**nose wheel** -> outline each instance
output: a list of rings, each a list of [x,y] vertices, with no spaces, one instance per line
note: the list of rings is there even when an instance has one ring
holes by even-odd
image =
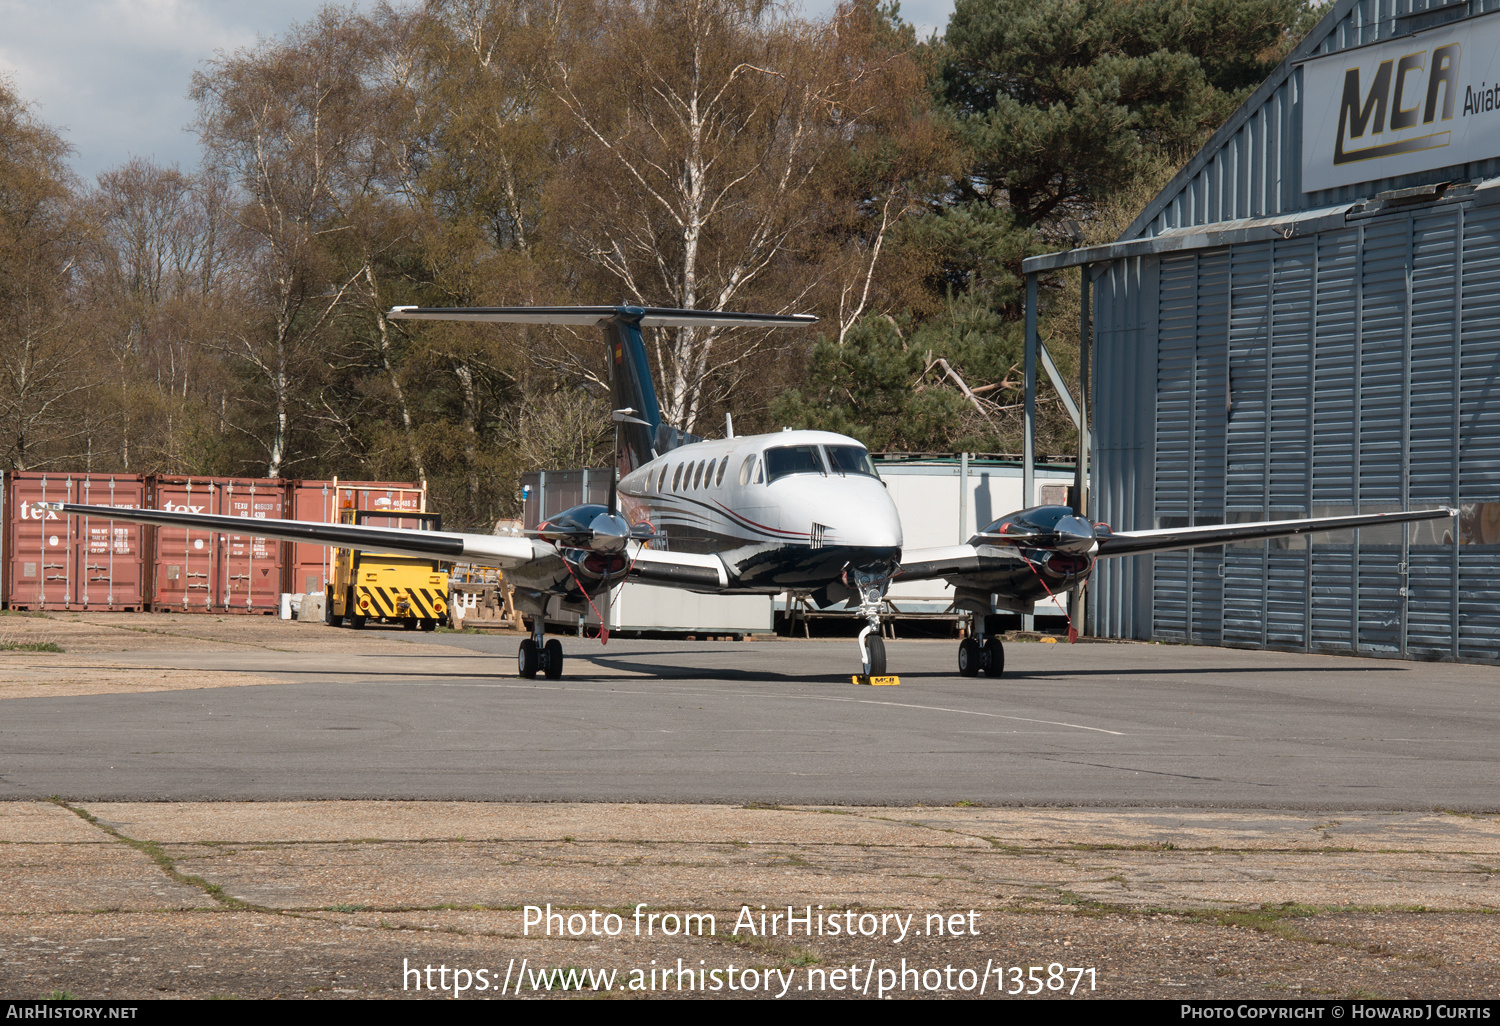
[[[899,567],[886,567],[872,570],[854,571],[846,570],[843,576],[844,584],[855,589],[860,599],[859,614],[868,624],[859,634],[858,641],[864,677],[882,677],[887,675],[886,653],[881,627],[881,614],[883,610],[885,594],[892,576]]]
[[[885,676],[887,671],[886,649],[878,627],[868,626],[861,632],[860,643],[864,673],[868,676]]]

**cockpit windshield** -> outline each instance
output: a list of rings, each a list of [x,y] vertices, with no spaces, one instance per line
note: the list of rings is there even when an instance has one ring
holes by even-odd
[[[832,472],[844,475],[859,475],[879,477],[867,452],[864,448],[856,446],[826,446],[825,449]]]
[[[797,474],[823,474],[823,467],[815,445],[793,445],[773,448],[766,450],[764,456],[768,484],[782,477]]]

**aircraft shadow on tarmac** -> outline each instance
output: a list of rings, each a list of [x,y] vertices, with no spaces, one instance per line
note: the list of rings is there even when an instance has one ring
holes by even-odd
[[[1054,680],[1072,677],[1148,677],[1221,675],[1278,675],[1302,670],[1319,673],[1363,673],[1390,670],[1409,672],[1406,667],[1359,667],[1293,666],[1285,667],[1228,666],[1207,668],[1069,668],[1029,671],[1008,669],[1001,679],[982,678],[992,683],[1026,680]],[[632,653],[627,656],[574,656],[579,661],[584,661],[620,671],[668,679],[810,682],[848,682],[850,674],[787,673],[763,669],[752,669],[688,667],[642,661],[659,653]],[[894,671],[903,678],[924,679],[962,679],[956,670],[905,670],[895,667]]]

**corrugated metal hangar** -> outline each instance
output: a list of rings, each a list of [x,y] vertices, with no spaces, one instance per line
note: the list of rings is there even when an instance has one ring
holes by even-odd
[[[1113,244],[1030,259],[1024,264],[1032,297],[1039,272],[1080,265],[1093,332],[1085,332],[1085,367],[1092,361],[1090,514],[1122,529],[1457,505],[1459,527],[1392,528],[1104,562],[1090,591],[1090,631],[1103,636],[1500,663],[1500,102],[1500,1],[1339,0],[1319,25]]]

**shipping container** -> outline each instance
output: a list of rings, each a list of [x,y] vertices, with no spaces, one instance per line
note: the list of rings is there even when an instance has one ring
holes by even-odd
[[[152,607],[153,611],[276,613],[282,586],[283,543],[256,536],[251,530],[240,534],[162,525],[154,529]],[[283,519],[286,512],[287,481],[272,479],[218,478],[159,475],[149,479],[151,504],[155,509],[260,519]]]
[[[179,527],[160,526],[153,529],[154,539],[151,547],[152,585],[150,593],[151,609],[156,612],[207,612],[214,608],[218,585],[217,546],[220,540],[217,532]],[[218,513],[218,484],[211,479],[161,475],[150,478],[148,492],[151,507],[158,510],[207,514]]]
[[[38,503],[67,502],[134,508],[142,507],[146,490],[141,476],[9,472],[4,476],[3,583],[3,601],[8,608],[59,610],[141,610],[145,604],[144,537],[149,528],[96,518],[69,517],[40,507]]]
[[[243,534],[225,533],[220,546],[219,598],[224,609],[231,612],[274,614],[279,610],[279,598],[282,588],[284,543],[256,536],[250,530]],[[283,519],[287,500],[287,481],[271,479],[223,479],[218,490],[219,514],[256,520]]]
[[[301,542],[286,543],[286,570],[282,588],[288,593],[305,594],[323,594],[331,576],[332,560],[331,549],[320,544]],[[331,523],[337,520],[336,490],[332,481],[304,480],[288,485],[288,517],[295,520]]]
[[[336,493],[338,508],[334,515],[335,520],[341,510],[407,512],[417,513],[426,512],[426,490],[419,485],[408,482],[351,482],[334,479],[333,484]],[[417,522],[403,522],[398,519],[370,518],[361,522],[374,526],[415,527]]]

